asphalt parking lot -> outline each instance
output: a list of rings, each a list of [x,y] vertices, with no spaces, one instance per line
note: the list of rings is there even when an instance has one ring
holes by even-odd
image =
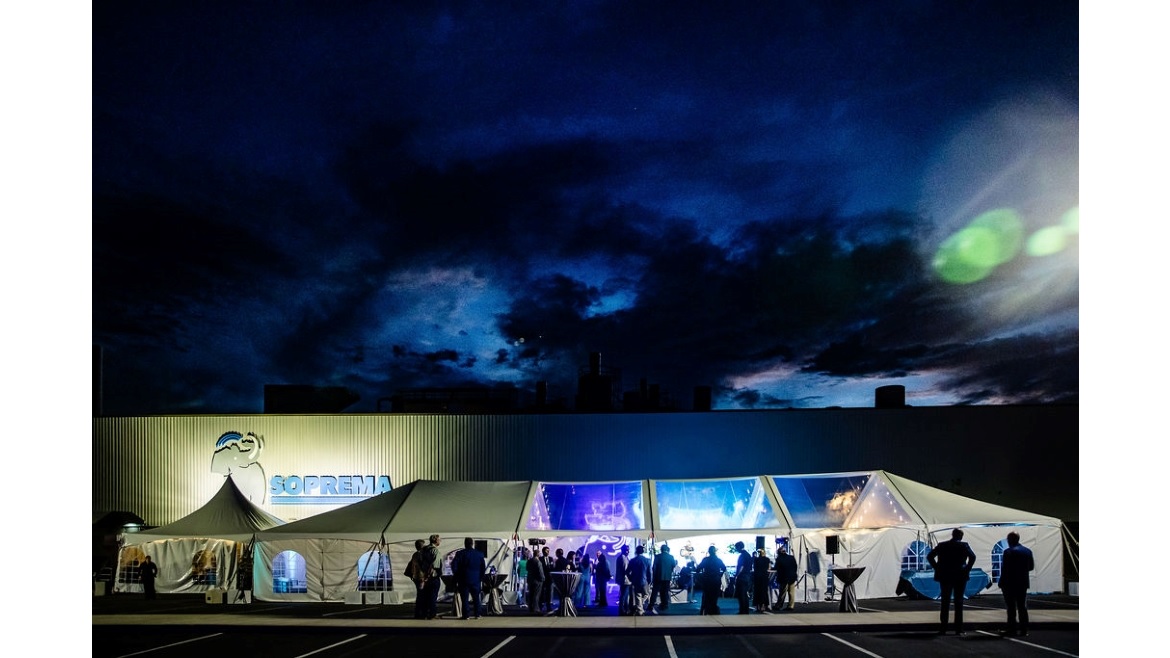
[[[412,604],[384,605],[266,602],[209,605],[200,595],[162,595],[150,601],[135,593],[93,597],[92,640],[94,656],[200,656],[244,649],[263,656],[352,656],[391,651],[402,655],[487,656],[506,658],[510,656],[661,656],[671,658],[737,655],[765,656],[788,650],[830,656],[1067,655],[1079,655],[1079,597],[1048,595],[1031,598],[1032,630],[1027,638],[1000,637],[1005,615],[1001,596],[976,597],[966,602],[965,636],[938,636],[938,602],[900,598],[860,600],[858,613],[840,611],[838,602],[799,603],[793,612],[738,614],[734,599],[721,599],[721,615],[699,616],[697,604],[675,603],[662,615],[619,618],[614,607],[581,609],[576,617],[533,616],[520,606],[504,606],[503,613],[469,621],[450,617],[450,603],[441,603],[439,619],[414,621]]]

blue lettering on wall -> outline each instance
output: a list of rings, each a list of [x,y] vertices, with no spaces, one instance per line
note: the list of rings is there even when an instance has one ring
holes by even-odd
[[[306,504],[336,505],[353,503],[392,490],[391,481],[389,475],[290,475],[286,476],[274,475],[269,482],[270,503],[277,505]]]

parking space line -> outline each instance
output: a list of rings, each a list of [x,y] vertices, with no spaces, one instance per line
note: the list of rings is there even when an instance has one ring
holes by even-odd
[[[1066,656],[1077,658],[1078,654],[1074,654],[1036,644],[1031,642],[1014,637],[1004,637],[1003,639],[1018,643],[1035,648]],[[978,631],[979,633],[989,635],[996,637],[1003,637],[998,634],[986,631]]]
[[[517,637],[513,635],[508,637],[497,645],[492,649],[488,652],[481,657],[483,658],[488,658],[494,654],[507,644]]]
[[[668,652],[670,658],[678,658],[677,654],[673,645],[671,636],[665,635],[665,640]]]
[[[214,634],[198,637],[157,647],[120,656],[117,658],[126,658],[130,656],[135,656],[173,647],[222,635],[224,633],[214,633]]]
[[[828,633],[820,633],[824,636],[834,640],[858,651],[873,658],[882,658],[881,656]]]

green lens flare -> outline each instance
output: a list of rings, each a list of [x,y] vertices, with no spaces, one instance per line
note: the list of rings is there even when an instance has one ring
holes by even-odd
[[[1038,257],[1051,255],[1060,252],[1066,247],[1068,239],[1067,230],[1062,226],[1053,226],[1040,229],[1031,235],[1027,241],[1026,250],[1027,255]]]
[[[978,235],[964,235],[966,228],[945,241],[940,247],[936,254],[932,264],[935,271],[942,279],[950,283],[963,284],[976,282],[986,277],[992,270],[994,266],[980,265],[974,262],[968,257],[967,252],[976,251],[981,248],[977,244],[983,241]]]
[[[983,229],[991,232],[993,241],[995,253],[981,253],[979,257],[985,259],[994,257],[995,261],[982,264],[998,265],[1009,261],[1019,253],[1024,241],[1024,232],[1023,223],[1018,213],[1014,209],[1001,208],[981,214],[969,223],[968,227],[972,229]]]
[[[999,265],[1009,261],[1019,253],[1024,243],[1023,221],[1014,209],[1000,208],[980,214],[966,226],[944,241],[936,254],[933,264],[935,272],[945,280],[952,283],[971,283],[985,278]]]

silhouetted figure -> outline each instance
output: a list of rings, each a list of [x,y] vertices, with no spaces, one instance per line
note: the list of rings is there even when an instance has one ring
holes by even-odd
[[[677,561],[670,551],[670,547],[665,543],[653,561],[653,586],[650,596],[648,613],[656,614],[654,608],[655,601],[658,600],[659,611],[665,613],[669,607],[670,599],[671,581],[676,567]]]
[[[443,565],[443,557],[438,550],[442,540],[438,534],[434,534],[429,537],[429,544],[423,548],[420,557],[420,569],[425,571],[426,580],[422,589],[422,593],[424,600],[424,619],[435,619],[437,615],[437,604],[440,587],[442,583]],[[426,570],[429,564],[430,570]]]
[[[452,564],[452,568],[455,584],[462,603],[462,619],[479,619],[482,615],[482,600],[483,578],[487,570],[486,555],[474,547],[474,541],[472,537],[466,537],[464,541],[464,549],[457,553]]]
[[[414,619],[425,619],[427,606],[425,598],[424,589],[427,578],[426,574],[429,570],[423,568],[426,559],[423,550],[426,544],[425,540],[418,538],[415,542],[415,549],[404,573],[414,584],[416,591],[416,596],[414,608]]]
[[[607,588],[608,581],[612,578],[612,573],[609,565],[608,560],[603,551],[599,549],[596,552],[596,558],[594,562],[594,577],[596,596],[596,607],[608,607]]]
[[[623,545],[616,562],[615,578],[619,588],[619,600],[618,605],[619,611],[619,615],[623,616],[632,614],[630,582],[627,573],[629,562],[629,545]]]
[[[157,565],[153,562],[149,554],[143,563],[140,567],[141,580],[143,585],[146,599],[156,599],[156,594],[155,582],[158,572]]]
[[[927,560],[934,569],[934,580],[940,584],[941,596],[941,609],[940,614],[941,628],[938,633],[943,634],[947,633],[949,607],[953,597],[955,610],[954,617],[956,635],[964,635],[962,628],[962,615],[966,584],[969,579],[970,571],[976,560],[976,556],[968,544],[962,541],[964,534],[961,529],[955,528],[952,532],[952,539],[938,544],[928,553]]]
[[[723,578],[727,567],[717,555],[717,549],[714,545],[708,548],[708,555],[699,563],[698,575],[702,593],[700,613],[709,615],[720,614],[719,601],[723,591]]]
[[[739,606],[738,614],[750,614],[750,593],[753,581],[754,558],[745,548],[744,542],[738,541],[735,545],[738,554],[735,582],[735,591]]]
[[[788,553],[785,547],[781,545],[777,552],[776,563],[777,581],[779,588],[776,609],[795,610],[795,585],[798,579],[798,565],[795,557]],[[787,597],[787,605],[784,604]]]
[[[757,612],[763,612],[770,608],[770,580],[771,576],[770,572],[772,564],[770,559],[766,555],[765,549],[761,548],[756,551],[753,567],[753,604]]]
[[[1034,568],[1034,558],[1031,550],[1021,544],[1019,534],[1013,530],[1007,534],[1008,549],[1003,550],[999,584],[1004,597],[1007,613],[1007,626],[1005,634],[1009,636],[1016,635],[1027,636],[1029,619],[1027,607],[1027,595],[1030,584],[1029,574]],[[1017,613],[1019,621],[1017,628]]]
[[[530,552],[525,548],[525,554],[529,556],[527,560],[527,602],[530,615],[539,615],[541,611],[541,604],[545,583],[548,578],[543,561],[535,551]]]

